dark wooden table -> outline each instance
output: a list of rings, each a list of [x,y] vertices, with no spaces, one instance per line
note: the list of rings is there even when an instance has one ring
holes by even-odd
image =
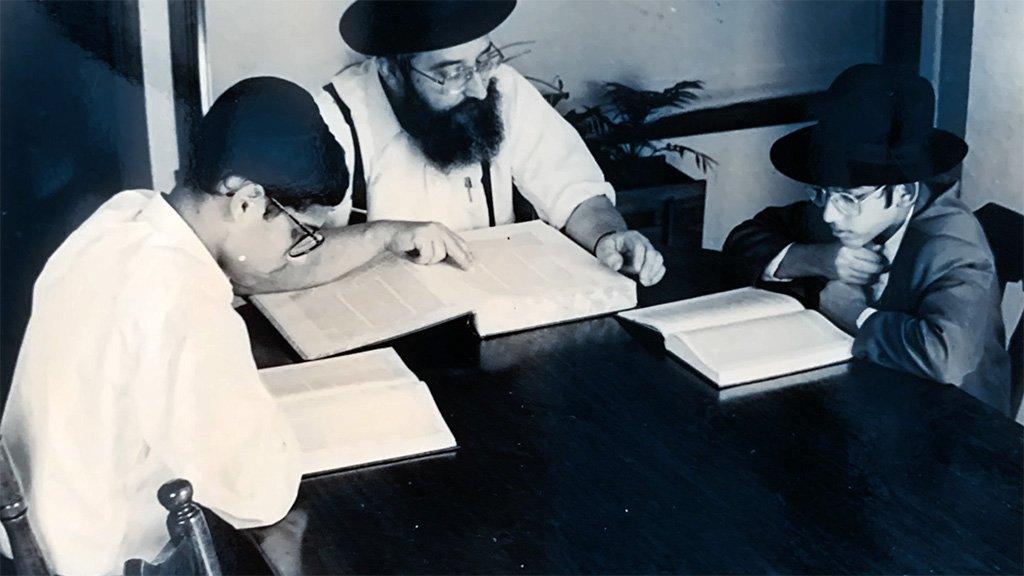
[[[454,454],[304,480],[295,507],[307,516],[300,546],[289,555],[300,560],[302,573],[1024,573],[1022,452],[1023,428],[962,392],[860,362],[806,374],[799,385],[758,385],[736,395],[720,394],[688,368],[664,353],[659,340],[604,317],[480,341],[463,322],[450,323],[393,343],[406,363],[426,382],[461,448]],[[640,291],[642,304],[653,304],[727,288],[714,252],[670,252],[671,271],[659,288]],[[296,360],[270,326],[251,310],[242,310],[249,324],[258,361],[265,366]]]

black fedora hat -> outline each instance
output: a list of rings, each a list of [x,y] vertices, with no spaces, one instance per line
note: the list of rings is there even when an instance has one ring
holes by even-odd
[[[486,35],[504,21],[516,6],[516,0],[395,0],[391,1],[357,0],[344,13],[339,22],[339,31],[346,43],[357,52],[372,56],[385,56],[430,51],[456,46]]]
[[[935,100],[931,84],[921,76],[891,67],[875,64],[860,64],[847,69],[836,78],[825,93],[817,124],[800,129],[777,140],[771,148],[771,162],[783,175],[811,185],[848,187],[906,183],[924,180],[949,171],[962,161],[968,150],[967,144],[954,134],[933,127]]]

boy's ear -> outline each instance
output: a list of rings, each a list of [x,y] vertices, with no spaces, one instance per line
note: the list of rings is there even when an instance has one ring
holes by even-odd
[[[916,201],[919,195],[920,183],[913,183],[896,185],[894,193],[896,204],[902,207],[913,205]]]
[[[246,178],[236,175],[229,175],[218,182],[216,189],[218,193],[228,197],[230,213],[235,220],[250,218],[254,215],[262,218],[266,210],[266,196],[262,186]]]

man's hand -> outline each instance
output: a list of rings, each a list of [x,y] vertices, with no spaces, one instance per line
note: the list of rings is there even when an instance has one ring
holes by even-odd
[[[416,263],[425,265],[434,264],[449,259],[462,269],[467,270],[473,266],[473,259],[468,244],[459,236],[443,225],[435,222],[403,222],[396,221],[388,223],[394,228],[387,246],[388,250],[401,256],[409,257]]]
[[[650,286],[661,280],[666,271],[661,254],[655,249],[647,238],[635,231],[612,232],[600,238],[595,248],[595,255],[604,264],[614,270],[632,274],[638,274],[641,285]]]
[[[856,285],[868,285],[876,282],[880,274],[886,270],[889,264],[885,257],[880,252],[881,246],[851,248],[837,242],[827,244],[794,244],[780,264],[775,276],[782,278],[792,278],[810,276],[821,276],[828,279]]]
[[[821,292],[819,298],[819,311],[835,324],[850,334],[856,333],[857,329],[856,323],[857,319],[868,306],[865,290],[862,286],[850,284],[838,281],[830,281]]]

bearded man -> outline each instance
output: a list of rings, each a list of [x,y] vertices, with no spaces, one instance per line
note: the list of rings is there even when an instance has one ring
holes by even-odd
[[[505,63],[507,56],[488,36],[512,12],[516,1],[469,2],[446,0],[407,2],[376,2],[357,0],[342,14],[339,29],[349,47],[372,58],[344,70],[328,83],[317,100],[324,119],[341,145],[351,151],[352,192],[333,213],[330,221],[337,226],[369,220],[433,221],[455,231],[513,223],[513,184],[545,222],[561,230],[612,269],[638,275],[642,285],[655,284],[664,274],[663,258],[644,236],[628,229],[614,205],[615,194],[581,139],[524,77]],[[417,247],[423,261],[431,262],[446,258],[447,245]]]

